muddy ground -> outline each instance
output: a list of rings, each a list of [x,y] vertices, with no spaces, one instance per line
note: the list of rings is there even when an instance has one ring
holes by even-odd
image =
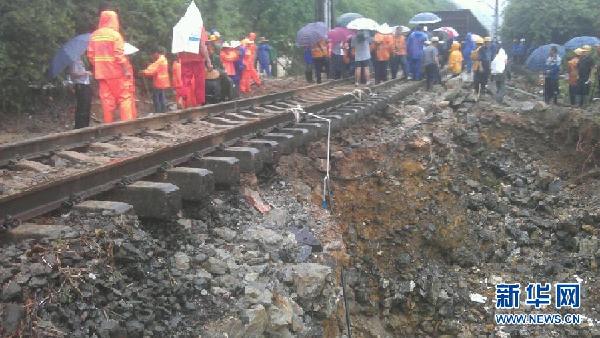
[[[600,131],[592,111],[547,106],[514,92],[503,106],[484,96],[479,102],[455,81],[430,93],[421,91],[333,137],[332,142],[332,198],[327,209],[322,208],[322,184],[326,145],[322,139],[282,159],[259,177],[245,177],[241,187],[215,194],[206,203],[186,206],[182,218],[172,223],[156,223],[130,216],[115,217],[80,215],[66,210],[35,221],[41,224],[67,224],[69,228],[55,239],[5,240],[1,248],[2,320],[4,334],[48,336],[124,336],[281,337],[348,337],[348,323],[354,337],[524,336],[555,337],[600,335],[598,275],[600,203],[597,145]],[[579,313],[585,321],[577,326],[501,326],[494,324],[495,304],[496,283],[580,282],[582,286],[581,309],[561,312]],[[552,307],[534,311],[523,303],[519,312],[555,313]]]

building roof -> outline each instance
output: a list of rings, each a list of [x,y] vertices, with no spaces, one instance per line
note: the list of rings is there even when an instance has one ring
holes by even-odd
[[[438,11],[433,13],[439,16],[442,20],[441,22],[432,26],[432,29],[445,26],[450,26],[457,30],[461,36],[465,36],[469,32],[477,34],[481,36],[489,36],[489,31],[472,12],[470,9],[459,9],[457,10]]]

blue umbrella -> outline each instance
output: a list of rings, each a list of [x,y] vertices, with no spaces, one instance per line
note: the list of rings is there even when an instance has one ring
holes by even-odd
[[[533,71],[543,71],[545,68],[546,61],[549,56],[550,50],[552,46],[557,47],[558,51],[558,55],[562,58],[566,52],[564,47],[556,44],[547,44],[549,45],[544,45],[535,49],[529,56],[526,61],[527,68]]]
[[[408,22],[411,24],[430,24],[437,23],[442,21],[440,17],[439,18],[436,14],[429,12],[424,12],[416,15]]]
[[[72,64],[75,61],[80,58],[82,54],[86,52],[91,33],[82,34],[75,37],[70,40],[58,50],[51,62],[48,74],[50,78],[54,78],[66,68]]]
[[[302,28],[298,31],[297,36],[296,42],[298,46],[303,47],[310,47],[314,45],[318,42],[323,39],[327,39],[327,35],[328,29],[324,22],[313,22],[315,23],[310,23]]]
[[[336,26],[341,27],[345,27],[352,21],[358,18],[364,17],[360,14],[356,13],[344,13],[337,18],[336,22]]]
[[[571,39],[563,45],[568,50],[574,50],[578,48],[585,46],[583,45],[588,45],[592,46],[596,45],[600,45],[600,39],[596,38],[597,37],[586,36],[582,36],[580,37],[576,37]]]

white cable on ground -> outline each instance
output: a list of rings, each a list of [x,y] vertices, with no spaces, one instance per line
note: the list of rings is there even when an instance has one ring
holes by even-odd
[[[343,95],[347,95],[352,96],[356,98],[356,100],[361,101],[363,100],[363,96],[366,94],[364,90],[360,89],[356,88],[358,89],[355,89],[351,92],[346,93]]]
[[[288,111],[292,113],[294,116],[297,124],[298,123],[299,123],[301,118],[301,114],[306,113],[301,105],[296,106],[298,107],[293,107],[288,109]]]
[[[327,146],[327,154],[326,175],[323,179],[323,197],[322,204],[324,208],[328,208],[327,203],[328,189],[330,177],[330,153],[331,131],[331,119],[325,118],[320,116],[313,113],[308,113],[299,105],[296,107],[288,108],[288,112],[293,114],[297,123],[301,122],[301,114],[306,114],[317,119],[325,121],[328,123]],[[355,93],[358,96],[357,99],[361,100],[363,91],[359,89],[359,92]]]
[[[313,117],[328,122],[327,149],[327,158],[326,171],[326,175],[323,180],[323,197],[322,204],[324,208],[327,208],[327,199],[328,191],[327,187],[329,183],[330,175],[330,146],[331,124],[331,120],[314,114],[310,112],[308,115]]]

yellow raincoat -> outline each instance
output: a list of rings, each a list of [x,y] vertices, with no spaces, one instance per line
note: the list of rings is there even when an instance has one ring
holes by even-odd
[[[451,73],[455,75],[457,75],[461,74],[462,70],[462,66],[463,58],[462,53],[460,49],[460,43],[456,42],[454,42],[451,47],[451,48],[448,61],[448,68]]]

